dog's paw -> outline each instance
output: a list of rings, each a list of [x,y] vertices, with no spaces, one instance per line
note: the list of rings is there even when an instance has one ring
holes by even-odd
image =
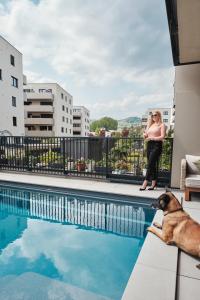
[[[147,230],[149,232],[153,232],[153,227],[148,227]]]
[[[162,229],[162,227],[159,223],[155,222],[154,221],[153,226],[154,226],[159,229]]]
[[[200,269],[200,264],[195,266],[198,267],[196,268]]]

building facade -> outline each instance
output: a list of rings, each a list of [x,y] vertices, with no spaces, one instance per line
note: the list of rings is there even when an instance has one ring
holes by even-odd
[[[22,54],[6,40],[0,36],[0,105],[1,109],[0,126],[0,131],[1,133],[6,131],[13,135],[18,136],[24,135],[24,108],[23,101],[24,103],[23,92],[23,73],[22,58]]]
[[[142,116],[142,121],[141,119],[142,127],[145,128],[146,128],[148,121],[149,117],[151,116],[152,112],[153,111],[157,110],[161,112],[162,118],[163,123],[166,125],[166,129],[169,130],[169,129],[173,129],[174,125],[174,116],[175,112],[174,109],[170,108],[148,108],[148,109],[145,114],[145,115]]]
[[[25,101],[24,100],[25,120],[25,135],[30,136],[43,136],[47,137],[64,136],[73,136],[73,97],[65,90],[61,86],[56,83],[29,83],[24,85]]]
[[[74,106],[73,109],[73,136],[80,136],[84,137],[89,135],[90,129],[90,113],[88,109],[83,106]]]

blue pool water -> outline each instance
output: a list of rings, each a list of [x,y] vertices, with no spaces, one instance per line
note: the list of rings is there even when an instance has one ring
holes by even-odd
[[[152,221],[154,213],[147,202],[142,201],[138,198],[136,203],[114,201],[114,199],[107,199],[99,194],[92,196],[60,192],[55,193],[44,191],[25,189],[8,186],[0,186],[0,299],[27,299],[100,300],[117,300],[121,298],[133,268],[146,236],[146,229]]]

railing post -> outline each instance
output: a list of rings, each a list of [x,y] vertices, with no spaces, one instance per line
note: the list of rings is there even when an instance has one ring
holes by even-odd
[[[65,167],[65,150],[66,138],[63,138],[63,173],[66,174]]]
[[[108,150],[109,152],[108,147],[108,140],[109,138],[108,137],[104,137],[105,140],[106,138],[106,177],[107,179],[109,174],[108,173]]]

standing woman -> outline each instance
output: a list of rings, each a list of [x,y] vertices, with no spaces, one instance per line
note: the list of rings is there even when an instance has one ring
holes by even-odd
[[[162,119],[160,111],[156,111],[151,114],[151,116],[149,122],[145,131],[143,135],[145,140],[148,141],[147,146],[147,170],[146,174],[145,179],[140,190],[142,191],[146,189],[149,180],[153,181],[152,182],[151,187],[148,188],[148,190],[154,190],[157,184],[159,159],[162,152],[162,144],[166,134],[166,131],[164,123],[163,124]]]

